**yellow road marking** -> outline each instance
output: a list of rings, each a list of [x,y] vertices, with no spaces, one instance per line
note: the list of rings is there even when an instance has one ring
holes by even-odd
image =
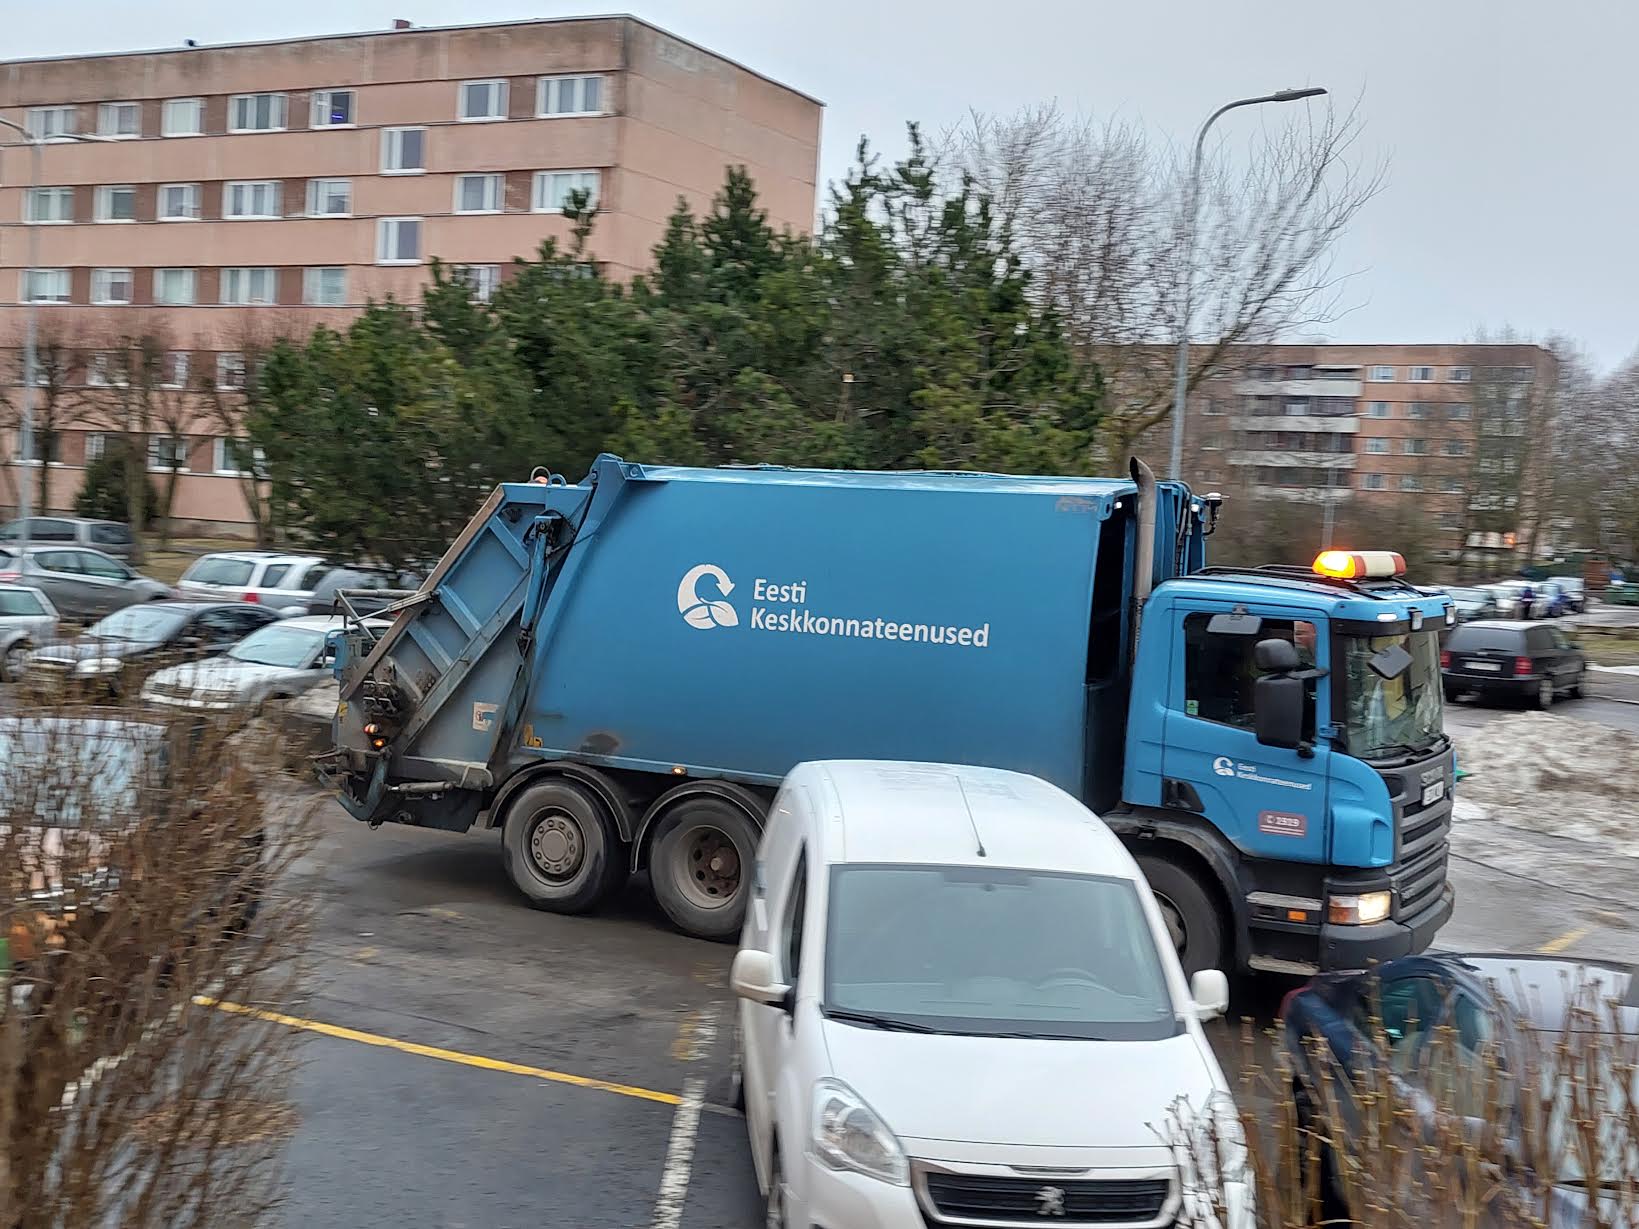
[[[680,1105],[682,1099],[679,1095],[495,1059],[473,1054],[415,1043],[314,1020],[287,1015],[198,994],[193,1001],[228,1013],[247,1016],[318,1034],[481,1069],[529,1077],[672,1106]]]
[[[1575,928],[1540,946],[1538,952],[1542,954],[1555,954],[1563,951],[1579,940],[1585,937],[1590,933],[1588,928]]]

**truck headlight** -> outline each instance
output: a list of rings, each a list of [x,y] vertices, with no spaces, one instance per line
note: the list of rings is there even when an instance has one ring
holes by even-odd
[[[1383,921],[1390,916],[1392,905],[1392,892],[1385,890],[1353,895],[1333,895],[1328,898],[1327,917],[1330,923],[1346,925],[1368,925]]]
[[[898,1185],[908,1185],[908,1163],[904,1152],[897,1139],[874,1111],[847,1085],[835,1079],[820,1079],[814,1086],[811,1144],[814,1155],[824,1164],[833,1169],[850,1170]]]

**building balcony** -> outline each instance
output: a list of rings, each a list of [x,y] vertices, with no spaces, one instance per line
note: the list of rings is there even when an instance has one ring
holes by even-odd
[[[1233,386],[1234,393],[1250,396],[1307,397],[1333,397],[1356,398],[1361,395],[1363,386],[1359,379],[1317,379],[1306,380],[1249,380],[1240,382]]]
[[[1228,455],[1227,460],[1231,465],[1336,470],[1354,470],[1358,459],[1351,453],[1296,451],[1263,451],[1237,450]]]
[[[1289,487],[1256,484],[1250,487],[1250,493],[1255,498],[1277,499],[1298,503],[1322,505],[1328,503],[1348,502],[1353,496],[1352,488],[1345,486],[1326,488]]]
[[[1231,430],[1249,431],[1254,430],[1266,431],[1321,432],[1344,434],[1354,434],[1360,431],[1360,419],[1355,416],[1336,416],[1288,415],[1273,413],[1264,415],[1235,415],[1228,420]]]

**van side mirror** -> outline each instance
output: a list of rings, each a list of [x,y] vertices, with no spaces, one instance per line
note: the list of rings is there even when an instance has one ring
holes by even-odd
[[[789,1012],[792,1006],[792,988],[777,981],[773,957],[770,953],[755,949],[743,949],[737,952],[731,967],[730,984],[735,994],[750,1001],[780,1008]]]
[[[1294,672],[1302,667],[1294,642],[1282,638],[1270,638],[1258,642],[1254,648],[1254,663],[1261,674]]]
[[[1225,1014],[1229,1004],[1229,988],[1227,976],[1222,970],[1208,968],[1197,971],[1191,978],[1191,994],[1194,1001],[1197,1018],[1204,1023]]]
[[[1259,744],[1289,749],[1298,749],[1304,745],[1304,720],[1307,696],[1304,681],[1286,674],[1271,674],[1257,679],[1254,684],[1254,731]]]

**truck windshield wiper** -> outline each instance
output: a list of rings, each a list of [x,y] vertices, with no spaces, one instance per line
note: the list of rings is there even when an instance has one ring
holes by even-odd
[[[895,1031],[930,1034],[940,1031],[929,1026],[893,1017],[884,1016],[866,1012],[837,1008],[827,1008],[824,1013],[827,1018],[874,1027],[886,1031]]]

